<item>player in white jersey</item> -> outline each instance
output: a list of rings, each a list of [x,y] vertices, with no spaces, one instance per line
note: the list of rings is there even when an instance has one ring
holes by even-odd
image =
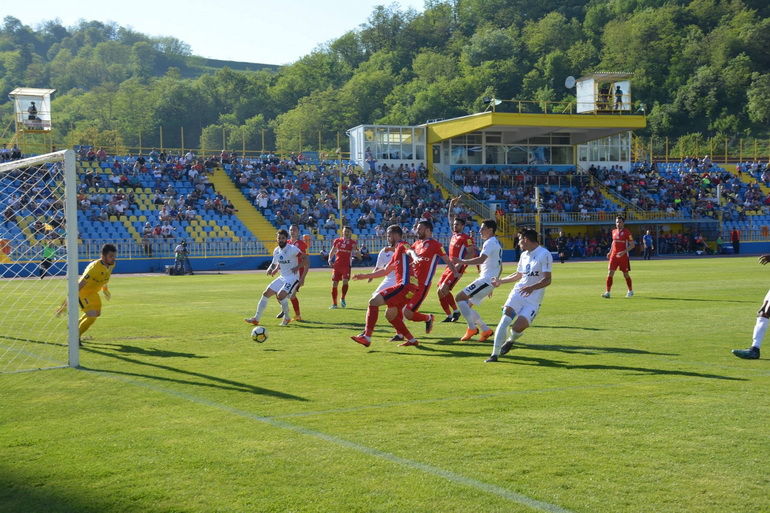
[[[539,311],[544,295],[544,288],[551,284],[551,279],[553,259],[551,253],[545,248],[539,245],[537,231],[530,229],[523,229],[519,237],[519,243],[522,253],[516,272],[502,279],[493,278],[493,286],[497,287],[506,283],[518,282],[509,295],[503,307],[503,314],[495,332],[493,354],[485,361],[489,363],[498,361],[498,356],[506,354],[512,348],[514,341],[520,337],[525,329],[530,326]],[[506,341],[509,327],[513,330],[511,339]]]
[[[262,314],[268,303],[269,298],[276,294],[284,314],[281,326],[287,326],[291,321],[289,313],[289,298],[299,285],[299,270],[306,266],[308,256],[295,246],[288,243],[289,234],[284,228],[277,232],[278,247],[274,249],[272,262],[267,271],[268,276],[274,276],[280,271],[280,276],[272,281],[264,291],[254,317],[244,319],[248,324],[258,325]]]
[[[373,271],[374,273],[387,267],[395,251],[395,249],[391,246],[387,246],[380,250],[375,267]],[[389,287],[396,285],[396,280],[395,269],[385,276],[380,284],[374,292],[372,296],[379,294],[379,292]]]
[[[474,258],[466,259],[454,258],[453,263],[460,265],[480,265],[480,276],[461,291],[455,298],[458,306],[468,325],[465,335],[459,340],[467,341],[477,334],[481,333],[479,341],[483,342],[490,338],[494,333],[481,318],[477,311],[472,309],[472,305],[479,306],[485,298],[491,294],[494,288],[491,280],[499,278],[502,268],[502,248],[496,236],[497,222],[491,219],[487,219],[481,222],[480,235],[484,241],[480,255]]]

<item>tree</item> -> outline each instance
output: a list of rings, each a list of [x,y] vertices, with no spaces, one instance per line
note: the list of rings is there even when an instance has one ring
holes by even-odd
[[[755,72],[751,76],[752,81],[751,85],[747,92],[748,102],[748,110],[751,121],[758,124],[767,124],[770,120],[770,74],[762,74]]]

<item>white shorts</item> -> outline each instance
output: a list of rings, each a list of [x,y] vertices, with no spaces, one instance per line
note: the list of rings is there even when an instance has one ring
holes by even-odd
[[[469,302],[477,306],[481,305],[482,303],[494,289],[490,279],[486,278],[478,278],[462,290],[469,298]]]
[[[514,314],[527,319],[529,325],[531,325],[538,313],[540,308],[540,304],[533,303],[529,301],[524,297],[512,291],[509,295],[503,308],[511,308],[514,312]]]
[[[397,285],[396,280],[394,276],[393,279],[384,279],[377,288],[372,295],[373,297],[377,295],[383,290],[390,287]]]
[[[271,282],[267,288],[269,290],[271,290],[278,294],[283,290],[286,291],[287,295],[290,296],[292,295],[299,285],[299,278],[291,279],[287,279],[281,276],[280,276]]]

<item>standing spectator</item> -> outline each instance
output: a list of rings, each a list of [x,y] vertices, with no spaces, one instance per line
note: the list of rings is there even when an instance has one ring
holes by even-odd
[[[736,226],[730,233],[731,242],[733,246],[735,255],[740,253],[740,241],[741,233]]]
[[[49,268],[53,265],[53,263],[56,259],[56,248],[47,237],[43,242],[43,257],[40,264],[40,279],[44,278],[48,272]]]
[[[629,253],[635,246],[631,232],[624,227],[625,223],[625,219],[621,216],[617,216],[616,221],[616,229],[611,232],[612,245],[610,252],[607,256],[609,260],[608,271],[608,275],[606,279],[606,292],[601,296],[605,298],[610,298],[610,293],[613,283],[613,278],[616,270],[619,268],[623,274],[628,288],[627,298],[633,297],[632,281],[630,275],[630,264]]]
[[[504,355],[509,352],[515,342],[531,324],[538,313],[544,296],[544,288],[551,284],[552,264],[552,257],[549,251],[538,244],[538,235],[536,231],[531,229],[523,229],[520,235],[520,242],[522,253],[516,272],[502,279],[493,278],[492,283],[495,288],[503,284],[519,281],[509,295],[503,308],[503,315],[495,331],[494,345],[492,355],[485,361],[489,363],[497,362],[500,355]],[[512,327],[511,339],[507,340],[509,327]]]
[[[643,248],[644,246],[643,260],[650,260],[652,252],[654,248],[653,243],[653,239],[649,229],[648,229],[643,237]]]
[[[561,263],[563,264],[568,257],[567,250],[568,238],[565,236],[563,231],[560,231],[556,241],[558,255]]]

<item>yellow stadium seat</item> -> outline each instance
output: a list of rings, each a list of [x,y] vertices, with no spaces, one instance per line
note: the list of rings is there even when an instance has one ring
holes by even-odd
[[[147,220],[146,216],[142,215],[141,215],[136,219],[141,222],[146,222]]]
[[[110,216],[109,219],[110,222],[116,222],[118,221],[118,217],[116,216]]]
[[[133,215],[132,215],[128,217],[129,222],[137,222],[138,220],[137,216]]]

